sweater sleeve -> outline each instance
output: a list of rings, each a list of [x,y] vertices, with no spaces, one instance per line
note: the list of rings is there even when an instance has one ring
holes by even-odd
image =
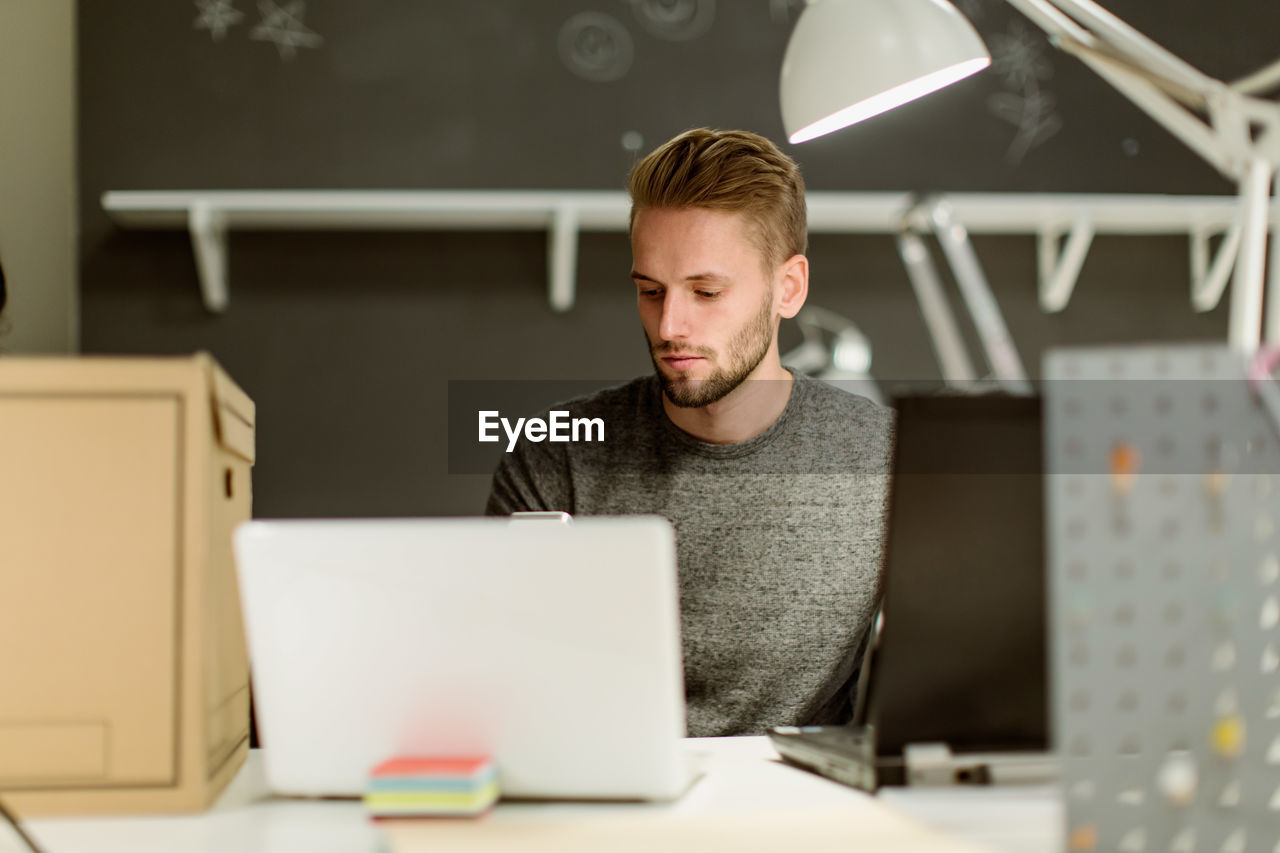
[[[567,456],[563,444],[534,443],[522,438],[512,452],[505,454],[494,473],[490,492],[485,511],[485,515],[502,515],[527,511],[554,511],[573,512],[572,487]]]

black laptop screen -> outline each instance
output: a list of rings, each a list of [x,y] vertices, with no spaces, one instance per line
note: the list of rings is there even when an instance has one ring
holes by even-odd
[[[954,752],[1046,750],[1047,732],[1042,450],[1039,399],[988,395],[984,397],[909,397],[897,399],[898,427],[888,531],[883,628],[871,671],[869,716],[876,727],[879,755],[898,756],[907,743],[946,742]]]

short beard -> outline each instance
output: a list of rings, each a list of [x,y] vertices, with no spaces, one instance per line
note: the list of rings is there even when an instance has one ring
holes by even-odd
[[[767,354],[773,338],[772,294],[766,294],[759,312],[732,339],[726,348],[730,363],[725,367],[716,369],[710,376],[703,380],[672,379],[663,372],[659,363],[658,350],[675,347],[650,347],[656,373],[666,397],[676,406],[682,408],[700,408],[718,402],[740,386],[759,365]]]

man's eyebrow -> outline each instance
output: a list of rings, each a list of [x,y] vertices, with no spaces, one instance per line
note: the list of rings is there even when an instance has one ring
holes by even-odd
[[[723,281],[727,280],[727,276],[712,272],[703,272],[684,277],[683,281]],[[662,284],[658,280],[644,274],[636,270],[632,270],[630,276],[633,280],[642,280]]]

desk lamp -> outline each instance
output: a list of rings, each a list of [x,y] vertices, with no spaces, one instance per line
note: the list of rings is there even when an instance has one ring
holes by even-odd
[[[1280,61],[1236,83],[1226,84],[1200,72],[1090,0],[1006,0],[1049,34],[1052,44],[1078,58],[1237,185],[1241,204],[1236,223],[1219,251],[1236,255],[1232,296],[1228,343],[1238,351],[1253,351],[1260,343],[1269,199],[1280,150],[1280,104],[1256,96],[1280,85]],[[989,64],[989,56],[969,22],[945,0],[811,0],[795,26],[782,66],[780,90],[783,120],[790,142],[800,143],[870,117],[966,77]],[[1280,252],[1273,253],[1266,339],[1280,340]]]

